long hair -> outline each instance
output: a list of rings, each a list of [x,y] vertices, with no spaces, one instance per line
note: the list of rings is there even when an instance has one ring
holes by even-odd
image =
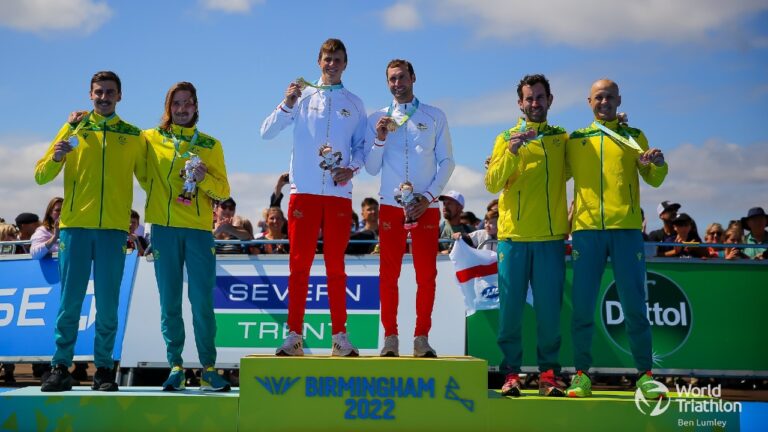
[[[52,214],[54,208],[57,203],[63,203],[63,198],[59,197],[55,197],[51,199],[46,208],[45,215],[42,224],[48,231],[53,231],[53,226],[55,222],[53,219]]]
[[[166,130],[170,130],[172,123],[172,118],[171,109],[175,92],[182,90],[190,91],[191,97],[194,102],[196,110],[192,120],[193,124],[197,124],[199,117],[199,108],[197,95],[195,86],[188,82],[178,82],[169,89],[166,96],[165,103],[164,113],[161,120],[160,128]]]

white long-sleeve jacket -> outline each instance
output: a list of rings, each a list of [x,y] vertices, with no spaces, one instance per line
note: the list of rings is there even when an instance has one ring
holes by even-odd
[[[361,99],[344,88],[323,90],[307,87],[292,109],[281,103],[264,121],[261,127],[261,136],[265,139],[272,139],[290,124],[294,125],[294,137],[290,167],[291,193],[303,193],[339,197],[352,199],[352,181],[335,186],[330,171],[322,169],[320,165],[323,159],[319,155],[319,149],[326,143],[332,147],[334,152],[340,152],[342,156],[340,166],[352,168],[357,175],[364,162],[364,144],[367,113]]]
[[[414,192],[422,194],[431,201],[431,207],[438,207],[437,199],[441,194],[455,167],[452,151],[452,143],[445,114],[438,108],[419,102],[418,107],[408,120],[394,132],[389,132],[386,139],[383,143],[376,139],[375,125],[382,116],[386,116],[391,107],[385,107],[371,115],[368,120],[368,129],[366,137],[366,146],[365,167],[369,174],[376,175],[381,171],[380,203],[388,205],[400,206],[395,199],[396,191],[402,182],[409,181],[414,185]],[[403,118],[412,107],[411,103],[399,104],[392,102],[392,117],[401,122]]]

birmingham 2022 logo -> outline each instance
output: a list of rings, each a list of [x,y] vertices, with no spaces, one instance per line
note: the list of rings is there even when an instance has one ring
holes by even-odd
[[[690,303],[685,293],[674,281],[659,273],[648,272],[646,277],[647,297],[647,318],[651,326],[653,345],[653,361],[656,366],[663,366],[663,359],[675,352],[685,344],[691,332],[693,320],[693,314]],[[629,338],[625,323],[625,315],[619,299],[618,289],[614,280],[606,290],[600,303],[602,324],[611,342],[624,352],[630,355]]]

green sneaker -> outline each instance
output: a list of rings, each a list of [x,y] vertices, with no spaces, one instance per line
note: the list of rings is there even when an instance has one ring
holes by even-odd
[[[173,367],[167,379],[163,384],[163,391],[183,391],[185,388],[185,380],[186,382],[185,373],[183,367],[177,365]]]
[[[588,397],[592,395],[591,386],[591,380],[587,374],[582,371],[578,371],[576,375],[573,378],[570,386],[566,391],[567,396],[573,398],[579,398]]]
[[[216,369],[208,366],[202,375],[200,388],[202,391],[221,392],[229,392],[231,388],[230,383],[221,376],[218,373]]]
[[[668,397],[666,386],[659,382],[654,380],[651,370],[640,375],[636,382],[636,386],[647,400],[652,400],[663,399]]]

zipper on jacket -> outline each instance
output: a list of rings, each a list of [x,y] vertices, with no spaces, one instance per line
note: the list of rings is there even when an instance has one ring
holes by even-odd
[[[152,190],[153,188],[154,178],[152,178],[150,184],[150,188],[147,195],[145,206],[145,213],[148,208],[150,201]]]
[[[170,181],[170,177],[173,171],[173,167],[176,157],[175,151],[172,159],[167,177],[167,181],[169,189],[169,196],[167,208],[167,219],[166,226],[170,226],[170,213],[171,203],[173,199],[173,189]]]
[[[75,200],[76,194],[76,190],[77,180],[73,181],[72,194],[70,205],[70,212],[74,211],[73,210],[73,205]]]
[[[631,203],[630,207],[633,214],[635,213],[634,210],[634,200],[633,195],[632,186],[633,185],[629,184],[630,203]]]
[[[550,207],[549,186],[548,156],[545,148],[544,141],[544,137],[542,137],[540,141],[544,155],[545,165],[545,185],[546,197],[547,211],[549,226],[550,235],[553,235],[552,223]]]
[[[522,191],[518,190],[518,199],[517,218],[518,222],[520,220],[521,202],[521,192]]]
[[[104,189],[105,167],[106,146],[107,126],[107,119],[103,123],[102,153],[101,190],[100,212],[99,221],[99,227],[102,227],[103,214],[104,202]]]
[[[601,130],[600,141],[600,203],[601,219],[602,229],[605,230],[605,223],[604,200],[604,194],[603,181],[604,183],[603,174],[603,158],[604,138],[605,134]]]

